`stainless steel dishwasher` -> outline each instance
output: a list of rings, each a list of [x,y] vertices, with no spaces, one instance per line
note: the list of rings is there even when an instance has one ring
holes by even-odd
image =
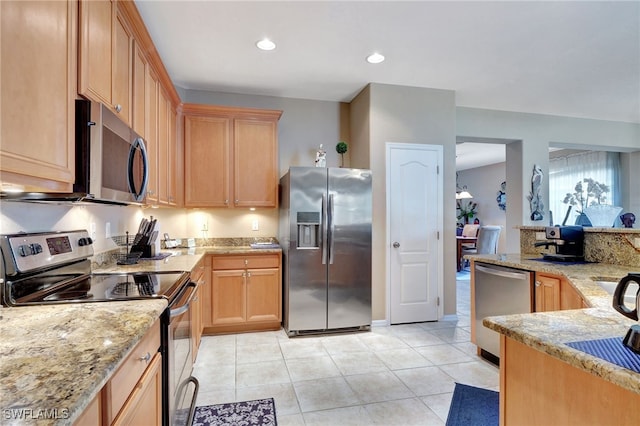
[[[498,333],[483,326],[482,321],[485,317],[491,316],[530,313],[533,309],[532,272],[489,264],[474,262],[475,295],[474,299],[475,309],[475,328],[476,344],[484,357],[496,363],[500,353],[500,339]]]

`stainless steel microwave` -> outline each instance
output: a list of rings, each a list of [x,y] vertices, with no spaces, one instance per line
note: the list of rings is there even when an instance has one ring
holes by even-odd
[[[74,193],[85,193],[85,200],[121,203],[143,203],[145,198],[149,172],[148,156],[143,138],[135,132],[103,104],[84,100],[76,100],[76,181],[74,185]]]
[[[94,202],[119,205],[142,204],[145,198],[149,172],[149,162],[144,140],[115,114],[104,105],[86,100],[76,100],[76,108],[75,179],[72,193],[30,192],[0,192],[0,198],[7,201],[41,202],[50,203],[83,202]]]

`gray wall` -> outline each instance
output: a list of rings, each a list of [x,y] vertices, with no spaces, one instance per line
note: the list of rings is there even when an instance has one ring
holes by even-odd
[[[498,248],[499,253],[507,253],[507,242],[511,234],[515,237],[519,235],[519,231],[514,229],[510,229],[506,227],[506,219],[507,211],[501,210],[498,206],[496,199],[498,191],[502,182],[506,180],[506,165],[505,162],[461,171],[458,174],[458,185],[465,185],[474,198],[471,200],[478,204],[477,213],[477,217],[481,221],[481,225],[497,225],[502,227],[499,239]],[[509,200],[509,191],[507,191],[507,200]]]
[[[444,156],[444,193],[452,195],[444,198],[444,235],[455,227],[455,95],[453,91],[378,84],[371,84],[352,101],[352,112],[351,123],[352,137],[358,147],[368,144],[369,150],[370,167],[373,173],[373,315],[374,320],[386,319],[386,279],[387,275],[386,244],[386,142],[442,145]],[[444,255],[445,263],[443,268],[444,292],[444,314],[456,314],[455,277],[455,240],[444,238]]]
[[[506,220],[506,227],[511,229],[519,225],[548,225],[548,146],[557,146],[567,148],[599,149],[613,151],[628,152],[640,150],[640,124],[616,122],[513,112],[457,107],[456,112],[456,132],[458,136],[471,139],[475,137],[481,138],[504,139],[517,141],[507,144],[506,174],[509,187],[509,213]],[[543,221],[531,221],[530,216],[530,207],[527,198],[531,190],[531,177],[534,164],[540,166],[545,174],[541,191],[545,204],[545,214]],[[507,243],[507,252],[519,252],[519,240],[511,237]]]

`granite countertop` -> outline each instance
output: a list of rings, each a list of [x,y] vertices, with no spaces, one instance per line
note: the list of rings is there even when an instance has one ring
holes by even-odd
[[[17,307],[3,307],[0,322],[0,334],[2,341],[0,348],[0,416],[2,424],[16,424],[61,425],[72,424],[103,387],[125,358],[167,307],[166,299],[158,299]],[[134,265],[120,265],[110,262],[93,268],[94,273],[191,271],[204,255],[280,253],[281,248],[266,248],[254,249],[249,246],[215,246],[166,250],[161,251],[172,255],[160,260],[143,260]],[[45,411],[57,418],[45,420],[39,418]]]
[[[181,248],[161,250],[161,253],[168,253],[171,255],[161,260],[140,260],[137,264],[131,265],[118,265],[113,262],[91,268],[94,273],[150,272],[191,271],[204,255],[220,255],[267,254],[282,253],[282,248],[263,248],[255,249],[248,246],[202,246],[204,247],[186,248]]]
[[[467,256],[475,261],[538,272],[545,272],[564,276],[582,295],[591,308],[583,309],[489,317],[482,320],[485,326],[518,341],[629,390],[640,394],[640,374],[567,346],[570,342],[619,337],[623,337],[630,326],[636,323],[615,311],[612,306],[612,297],[594,281],[617,281],[631,271],[630,267],[595,263],[585,264],[563,264],[542,262],[525,255],[515,254],[507,255],[481,255]]]
[[[159,317],[168,304],[165,299],[144,300],[97,303],[62,304],[19,307],[3,307],[0,322],[0,334],[2,341],[0,348],[0,417],[3,425],[17,424],[60,425],[72,424],[103,387],[121,363]],[[43,413],[57,418],[42,419]]]

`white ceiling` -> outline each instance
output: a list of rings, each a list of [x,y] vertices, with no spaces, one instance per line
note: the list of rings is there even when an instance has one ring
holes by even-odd
[[[333,101],[350,101],[368,82],[455,90],[457,106],[463,106],[631,122],[640,122],[640,2],[570,2],[398,1],[183,1],[136,0],[137,5],[173,82],[181,88]],[[278,44],[272,52],[258,51],[254,42],[266,36]],[[377,65],[368,64],[364,58],[374,50],[386,56],[386,61]]]

